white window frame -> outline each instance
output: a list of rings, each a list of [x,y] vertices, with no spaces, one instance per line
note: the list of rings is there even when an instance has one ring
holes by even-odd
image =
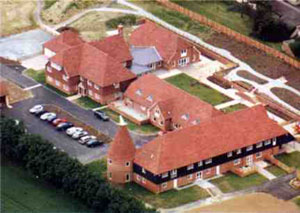
[[[96,93],[95,94],[95,98],[98,100],[100,100],[100,95]]]
[[[255,155],[256,159],[263,157],[262,156],[262,152],[257,152]]]
[[[126,173],[125,176],[125,182],[130,182],[131,181],[131,177],[130,173]],[[128,180],[127,178],[128,176]]]
[[[80,77],[80,81],[84,81],[84,79],[81,75]]]
[[[59,65],[55,63],[51,62],[51,67],[59,71],[63,70],[61,69],[63,68]]]
[[[61,84],[61,82],[57,80],[55,80],[55,84],[56,86],[60,86]]]
[[[193,174],[189,174],[187,178],[189,180],[191,180],[193,178]]]
[[[63,89],[67,91],[71,90],[70,89],[68,85],[64,84],[63,85]]]
[[[108,164],[112,164],[112,160],[110,159],[108,159]]]
[[[113,83],[113,85],[115,89],[120,88],[120,83]]]
[[[126,167],[129,167],[131,165],[129,161],[128,160],[125,164]]]
[[[263,147],[263,142],[260,142],[256,144],[256,148],[260,148]]]
[[[100,88],[98,85],[94,84],[94,88],[97,90],[101,89]]]
[[[63,79],[64,81],[68,81],[69,79],[70,78],[66,75],[63,75]]]
[[[149,95],[146,99],[151,102],[153,102],[153,98],[152,95]]]
[[[276,146],[277,142],[277,138],[276,137],[272,139],[272,145],[275,146]]]
[[[204,166],[203,165],[203,161],[199,161],[198,163],[198,167]]]
[[[181,57],[186,57],[187,55],[187,49],[182,49],[181,52]]]
[[[52,69],[51,66],[47,66],[47,71],[50,73],[52,73]]]
[[[170,172],[171,178],[177,177],[177,169],[171,170],[171,174]]]
[[[142,92],[141,89],[137,89],[135,93],[140,96],[142,96]]]
[[[253,145],[251,145],[247,147],[246,150],[247,151],[252,151],[253,149]]]
[[[228,159],[229,158],[233,156],[233,152],[228,152],[227,155]]]
[[[271,140],[270,139],[265,141],[264,142],[264,146],[267,146],[271,144]]]
[[[92,86],[93,84],[89,79],[87,82],[88,86]]]
[[[166,172],[162,174],[162,178],[164,178],[168,177],[168,172]]]
[[[88,90],[88,92],[89,96],[93,96],[93,91],[92,90]]]
[[[212,158],[205,160],[205,164],[207,165],[212,163]]]
[[[241,163],[241,159],[235,159],[233,162],[234,165],[239,165]]]
[[[142,106],[140,106],[140,108],[142,111],[146,111],[146,107]]]
[[[146,171],[143,167],[142,169],[142,173],[146,174]]]
[[[242,149],[237,149],[236,151],[236,155],[237,153],[238,155],[242,153]]]
[[[194,169],[194,164],[190,164],[187,168],[187,170],[191,170]]]

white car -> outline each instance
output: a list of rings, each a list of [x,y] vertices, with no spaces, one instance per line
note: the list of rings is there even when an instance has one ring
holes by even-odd
[[[46,113],[45,113],[40,116],[40,119],[43,120],[48,120],[49,117],[57,116],[55,115],[57,114],[50,112]]]
[[[90,136],[85,136],[80,138],[78,141],[80,144],[84,144],[91,140],[92,139],[96,139],[96,137],[92,135],[88,135]]]
[[[73,140],[74,139],[78,139],[82,137],[87,136],[89,133],[86,131],[80,131],[82,132],[77,132],[72,135]]]
[[[45,108],[41,105],[36,105],[30,109],[29,110],[30,114],[31,112],[32,114],[43,110]]]
[[[66,130],[67,135],[72,136],[73,134],[78,133],[83,131],[83,129],[79,127],[72,127]]]

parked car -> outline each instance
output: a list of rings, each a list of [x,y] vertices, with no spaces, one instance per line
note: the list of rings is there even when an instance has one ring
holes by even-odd
[[[89,141],[93,139],[96,139],[96,137],[92,135],[90,135],[82,137],[77,141],[81,144],[85,144]]]
[[[50,118],[54,116],[56,116],[56,114],[51,112],[47,112],[49,113],[45,113],[40,116],[41,121],[42,120],[46,120],[45,121],[49,119],[47,118]]]
[[[61,123],[57,125],[56,130],[59,131],[64,131],[68,129],[69,128],[73,127],[73,124],[70,122],[63,122],[65,123]]]
[[[39,117],[44,114],[49,112],[45,110],[40,110],[42,111],[37,111],[33,114],[38,117]]]
[[[67,119],[61,118],[57,118],[53,120],[52,123],[53,126],[57,126],[58,124],[67,122]]]
[[[67,129],[67,131],[66,132],[68,136],[71,136],[76,133],[82,132],[84,130],[80,127],[74,127]]]
[[[100,110],[98,111],[94,111],[94,115],[98,118],[104,121],[108,121],[109,119],[109,118],[106,113]]]
[[[30,109],[29,108],[29,112],[33,114],[34,113],[44,110],[44,107],[41,105],[36,105]]]
[[[82,132],[77,132],[72,135],[73,140],[74,139],[78,139],[84,136],[88,136],[86,135],[90,134],[86,131],[80,131]]]
[[[101,145],[104,143],[101,141],[99,141],[95,139],[91,139],[93,140],[89,140],[86,144],[86,146],[92,148],[92,147],[96,147]]]
[[[53,123],[51,122],[57,118],[57,115],[54,113],[50,115],[49,115],[47,119],[48,122],[51,123]]]

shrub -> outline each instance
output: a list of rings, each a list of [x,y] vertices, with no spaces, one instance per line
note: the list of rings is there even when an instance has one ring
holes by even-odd
[[[107,28],[113,29],[117,28],[119,24],[121,24],[125,26],[131,26],[136,24],[137,20],[136,16],[132,15],[125,15],[125,16],[114,18],[109,20],[105,22]]]
[[[21,163],[35,175],[43,179],[57,187],[62,188],[67,192],[76,198],[83,201],[97,212],[154,212],[155,210],[146,209],[143,203],[126,194],[122,190],[111,187],[101,176],[89,171],[87,167],[82,165],[78,160],[70,158],[67,154],[59,151],[50,143],[38,135],[29,134],[25,133],[25,127],[22,122],[18,123],[11,119],[2,117],[0,122],[1,136],[1,154]]]

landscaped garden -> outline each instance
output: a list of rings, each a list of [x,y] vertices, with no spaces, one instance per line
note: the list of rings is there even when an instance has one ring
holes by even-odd
[[[73,101],[77,104],[86,109],[93,109],[99,107],[101,107],[101,105],[88,97],[81,97]]]
[[[229,113],[243,109],[247,108],[248,107],[242,104],[235,104],[237,105],[228,106],[230,107],[222,108],[221,111],[223,111],[225,113]]]
[[[246,71],[242,70],[244,71],[239,71],[238,70],[237,75],[249,80],[253,81],[259,84],[264,84],[268,83],[267,81],[260,78],[254,75],[247,71]]]
[[[129,130],[139,133],[145,134],[149,134],[158,133],[159,129],[156,127],[150,124],[145,124],[140,126],[134,123],[127,119],[124,120],[127,122],[127,126]],[[108,108],[107,108],[100,110],[103,111],[114,121],[117,122],[119,122],[119,114],[113,111]]]
[[[130,183],[125,186],[125,190],[130,194],[131,194],[138,199],[143,200],[144,202],[149,204],[157,208],[171,208],[175,207],[195,201],[209,197],[209,194],[203,189],[197,186],[192,186],[188,188],[180,190],[175,190],[175,189],[165,192],[159,194],[155,194],[142,187],[135,183]]]
[[[90,209],[76,200],[75,200],[69,195],[51,185],[46,183],[35,176],[28,172],[22,167],[10,162],[8,159],[1,159],[1,212],[92,212]]]
[[[278,167],[274,165],[271,166],[266,168],[267,172],[268,170],[269,172],[277,177],[287,174],[285,171]]]
[[[278,160],[290,167],[294,167],[298,169],[300,169],[300,152],[298,151],[297,151],[290,153],[286,153],[275,156]]]
[[[211,180],[210,182],[216,185],[221,189],[221,191],[225,193],[234,191],[239,190],[245,189],[250,187],[260,185],[268,180],[264,177],[256,173],[245,177],[240,177],[230,172],[228,173],[227,173],[222,177],[215,179]]]
[[[185,74],[180,74],[166,79],[164,79],[168,82],[185,91],[199,98],[204,101],[213,105],[217,105],[231,100],[230,98],[215,90],[203,84],[202,84],[195,79]]]
[[[299,110],[300,110],[300,96],[299,96],[293,92],[290,91],[286,89],[277,87],[275,87],[271,89],[272,92],[281,99],[289,104],[295,108]]]

